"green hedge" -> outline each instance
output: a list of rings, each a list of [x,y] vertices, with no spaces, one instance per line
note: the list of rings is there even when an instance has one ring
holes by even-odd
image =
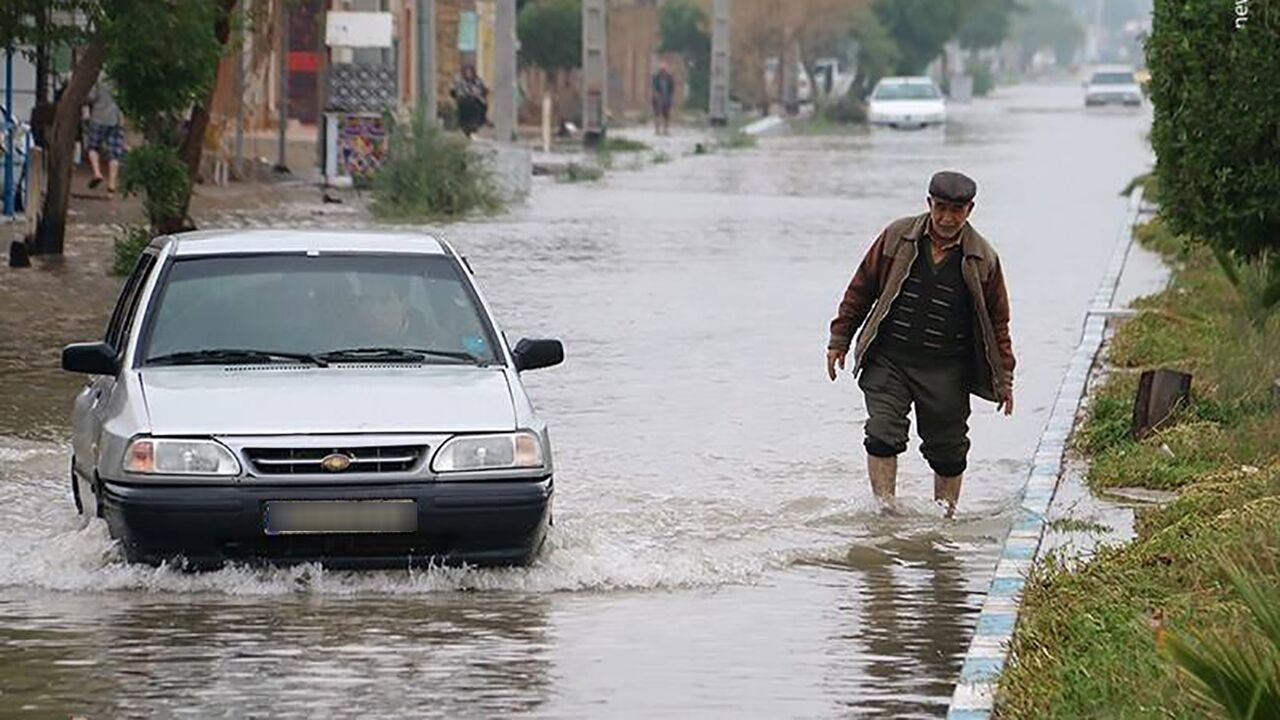
[[[1157,155],[1156,173],[1160,181],[1162,213],[1175,232],[1194,237],[1224,249],[1252,257],[1280,245],[1280,102],[1280,0],[1203,0],[1154,0],[1153,30],[1146,44],[1154,117],[1151,139]],[[1238,7],[1248,10],[1243,22],[1237,23]]]

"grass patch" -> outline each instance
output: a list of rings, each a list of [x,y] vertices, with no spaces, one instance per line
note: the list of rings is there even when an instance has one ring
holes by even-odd
[[[1004,718],[1204,718],[1205,710],[1170,663],[1161,647],[1161,639],[1168,630],[1236,632],[1244,609],[1226,588],[1226,579],[1214,558],[1219,554],[1256,561],[1273,580],[1280,561],[1280,465],[1261,472],[1221,475],[1214,487],[1187,493],[1141,525],[1138,540],[1124,547],[1103,547],[1087,565],[1074,565],[1053,554],[1036,565],[1025,588],[1024,607],[997,696],[997,716]]]
[[[600,180],[605,175],[605,170],[598,166],[573,162],[568,164],[563,172],[557,175],[557,181],[567,183],[592,182]]]
[[[672,159],[670,155],[661,151],[656,151],[651,157],[651,162],[656,165],[665,164],[671,162]]]
[[[611,136],[604,139],[597,147],[598,152],[643,152],[649,150],[650,146],[644,142],[623,137],[615,137]]]
[[[380,220],[407,222],[460,218],[477,212],[486,213],[500,210],[503,203],[488,161],[474,153],[466,140],[445,133],[418,113],[410,123],[397,123],[393,130],[387,157],[373,179],[373,200],[370,210]]]
[[[719,149],[728,150],[748,149],[756,147],[758,143],[757,138],[740,130],[735,129],[723,132],[717,134],[715,147]]]
[[[1083,564],[1052,553],[1037,562],[1026,585],[1023,609],[996,697],[998,718],[1201,718],[1215,714],[1189,676],[1172,662],[1165,637],[1213,638],[1225,648],[1253,647],[1259,632],[1221,561],[1237,564],[1274,598],[1280,594],[1280,415],[1270,399],[1271,384],[1280,373],[1280,318],[1260,323],[1245,317],[1242,305],[1249,301],[1227,281],[1213,256],[1154,222],[1137,229],[1138,239],[1175,264],[1171,287],[1136,304],[1144,313],[1119,327],[1106,353],[1113,370],[1093,389],[1086,420],[1078,427],[1072,442],[1090,458],[1088,481],[1093,489],[1121,486],[1179,490],[1175,502],[1138,513],[1135,540],[1126,546],[1105,546]],[[1153,367],[1169,367],[1193,373],[1192,398],[1161,427],[1139,443],[1128,434],[1139,372]]]
[[[1100,534],[1106,534],[1115,530],[1111,526],[1093,521],[1076,518],[1064,517],[1055,520],[1049,523],[1048,528],[1056,532],[1066,532]]]

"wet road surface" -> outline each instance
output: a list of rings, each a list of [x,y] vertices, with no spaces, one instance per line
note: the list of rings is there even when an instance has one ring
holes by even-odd
[[[1119,190],[1148,164],[1146,112],[1083,112],[1078,86],[1006,88],[997,99],[955,108],[947,130],[770,138],[755,149],[689,158],[585,185],[538,184],[529,204],[499,219],[442,229],[468,257],[509,336],[559,336],[567,343],[566,365],[525,376],[531,395],[551,427],[557,462],[557,524],[543,560],[528,569],[342,573],[309,567],[191,574],[121,565],[100,522],[80,530],[68,496],[66,417],[78,381],[54,370],[59,345],[100,335],[114,290],[100,241],[85,241],[60,269],[66,282],[56,288],[32,271],[0,271],[0,713],[39,716],[426,716],[937,717],[943,714],[1025,472],[1125,212]],[[927,177],[941,168],[962,169],[980,183],[973,222],[1001,251],[1013,301],[1018,413],[1010,420],[975,401],[971,463],[957,520],[947,523],[930,503],[931,477],[914,444],[902,461],[899,516],[880,516],[870,503],[861,450],[862,398],[851,377],[828,383],[822,366],[827,327],[842,289],[871,239],[893,218],[923,210]],[[203,226],[263,221],[247,212],[204,219]],[[41,306],[60,308],[51,320],[40,319]]]

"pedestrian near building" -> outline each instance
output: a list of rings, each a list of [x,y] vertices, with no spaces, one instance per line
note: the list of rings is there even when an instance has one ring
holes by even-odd
[[[102,155],[106,156],[108,165],[107,182],[107,192],[112,193],[116,192],[119,164],[126,151],[123,115],[114,98],[114,89],[109,78],[103,77],[91,90],[88,96],[90,111],[86,144],[93,177],[89,184],[90,188],[97,188],[103,182]]]
[[[487,123],[487,98],[488,90],[473,65],[467,64],[462,67],[459,77],[455,81],[451,94],[457,105],[459,127],[468,138]]]
[[[914,405],[923,455],[935,473],[934,497],[950,518],[958,501],[969,449],[968,424],[971,394],[996,403],[1006,416],[1013,413],[1013,376],[1015,364],[1009,330],[1009,300],[997,251],[968,223],[976,193],[976,182],[961,173],[945,171],[933,175],[928,188],[928,213],[897,219],[881,232],[858,267],[841,300],[836,318],[831,322],[826,361],[828,376],[834,382],[852,344],[854,373],[865,396],[868,414],[864,443],[873,495],[885,503],[895,497],[898,455],[906,450],[909,430],[908,412]]]
[[[666,62],[662,62],[652,79],[652,102],[654,114],[655,132],[659,135],[669,135],[669,122],[675,94],[675,80]]]

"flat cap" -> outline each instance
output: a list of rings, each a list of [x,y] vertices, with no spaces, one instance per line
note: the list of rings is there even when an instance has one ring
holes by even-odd
[[[970,203],[976,194],[976,183],[970,178],[962,173],[951,171],[941,171],[934,174],[929,182],[928,193],[931,197],[950,202],[959,203]]]

